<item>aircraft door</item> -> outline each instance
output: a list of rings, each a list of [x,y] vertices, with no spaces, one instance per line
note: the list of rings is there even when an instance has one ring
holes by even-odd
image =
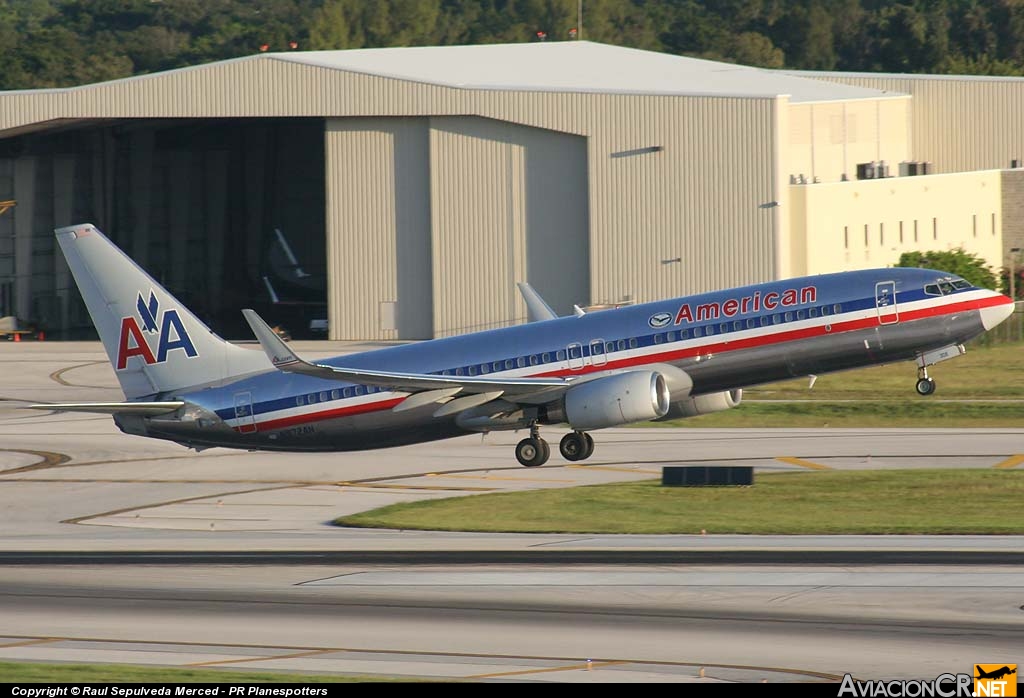
[[[578,370],[582,369],[584,365],[583,348],[579,342],[573,342],[567,346],[568,367],[572,370]]]
[[[240,433],[254,433],[257,429],[254,418],[251,394],[250,392],[241,392],[234,395],[234,412],[235,418],[238,422],[237,427]]]
[[[896,298],[895,281],[884,281],[876,283],[875,297],[876,299],[876,307],[880,325],[891,324],[898,322],[898,310]]]

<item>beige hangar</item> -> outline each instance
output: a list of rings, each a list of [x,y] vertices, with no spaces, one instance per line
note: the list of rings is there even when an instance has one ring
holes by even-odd
[[[637,302],[809,273],[892,265],[902,251],[963,246],[998,266],[1004,258],[1003,233],[1023,218],[1006,201],[1017,171],[1007,169],[1020,125],[1009,105],[996,120],[983,154],[966,159],[947,143],[954,123],[966,126],[971,119],[936,116],[962,108],[955,97],[921,99],[914,81],[772,71],[579,41],[523,44],[272,53],[76,88],[0,93],[0,199],[18,199],[13,215],[0,217],[0,313],[37,321],[68,337],[89,326],[50,231],[57,225],[93,221],[218,331],[230,337],[245,333],[238,309],[249,305],[284,325],[320,312],[328,321],[330,338],[388,340],[440,337],[526,321],[514,282],[527,280],[562,314],[579,305]],[[899,177],[900,163],[927,161],[935,174]],[[279,229],[289,236],[293,258],[274,251]],[[874,173],[893,176],[857,179],[867,162]],[[1024,96],[1019,83],[1008,83],[1005,94]],[[272,302],[288,292],[305,303]],[[272,283],[276,272],[296,283]]]

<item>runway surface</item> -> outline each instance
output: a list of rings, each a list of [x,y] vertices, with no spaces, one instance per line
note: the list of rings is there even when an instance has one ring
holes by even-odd
[[[553,460],[545,468],[524,470],[512,458],[513,434],[474,436],[422,446],[354,454],[257,454],[215,449],[197,454],[171,444],[120,435],[107,416],[37,414],[16,409],[22,402],[120,399],[111,371],[95,343],[22,345],[0,345],[0,619],[0,659],[113,662],[527,681],[749,681],[836,680],[848,671],[861,678],[930,678],[945,671],[970,671],[972,662],[1017,662],[1024,658],[1024,537],[801,537],[694,535],[666,536],[497,535],[336,529],[326,523],[335,517],[396,501],[659,477],[661,466],[694,462],[750,463],[761,471],[909,467],[1019,468],[1024,461],[1024,429],[960,430],[754,430],[620,429],[598,432],[596,456],[584,466]]]

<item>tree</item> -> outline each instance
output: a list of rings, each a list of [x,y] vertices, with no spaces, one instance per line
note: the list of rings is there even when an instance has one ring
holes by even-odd
[[[908,252],[902,254],[896,266],[901,267],[914,267],[945,271],[965,279],[973,285],[982,288],[997,289],[997,276],[982,258],[961,248],[947,251]]]

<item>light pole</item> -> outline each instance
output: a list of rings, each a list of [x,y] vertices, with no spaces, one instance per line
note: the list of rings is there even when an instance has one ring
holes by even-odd
[[[1013,302],[1014,316],[1016,313],[1016,301],[1017,303],[1015,286],[1016,278],[1015,264],[1017,255],[1021,250],[1021,248],[1014,247],[1016,248],[1010,248],[1010,271],[1009,275],[1010,285],[1010,296]],[[1018,335],[1016,338],[1019,339],[1019,328],[1011,325],[1013,334]]]

